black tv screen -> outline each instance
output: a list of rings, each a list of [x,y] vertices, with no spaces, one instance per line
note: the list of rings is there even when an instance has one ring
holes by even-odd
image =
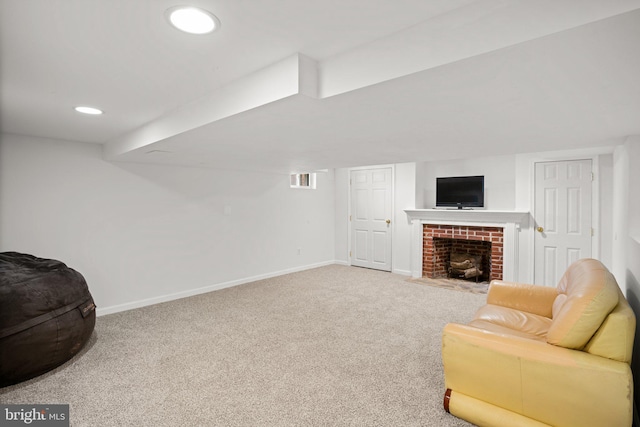
[[[484,207],[484,176],[466,176],[464,177],[440,177],[436,178],[436,207],[456,207],[460,209],[467,207]]]

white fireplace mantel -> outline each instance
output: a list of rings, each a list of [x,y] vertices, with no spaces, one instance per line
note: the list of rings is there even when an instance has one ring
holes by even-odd
[[[411,268],[413,278],[422,278],[423,246],[423,224],[432,224],[499,227],[504,228],[503,265],[503,280],[510,281],[518,281],[519,250],[518,235],[521,229],[529,227],[530,213],[521,211],[481,210],[425,209],[416,209],[412,210],[405,210],[409,221],[412,225]]]
[[[502,226],[508,223],[512,223],[525,226],[529,223],[529,212],[519,211],[486,210],[456,209],[416,209],[414,210],[405,210],[410,222],[419,221],[423,224],[429,223],[430,224],[475,225],[488,226]]]

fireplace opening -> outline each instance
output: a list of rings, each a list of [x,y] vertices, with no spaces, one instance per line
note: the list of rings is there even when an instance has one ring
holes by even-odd
[[[483,273],[487,270],[483,267],[482,256],[480,255],[475,255],[467,253],[452,252],[450,257],[451,259],[448,270],[450,278],[473,279],[477,282],[483,277]]]
[[[463,279],[477,281],[489,281],[491,268],[491,241],[470,240],[443,238],[433,238],[434,255],[433,258],[434,264],[432,277],[443,277]]]
[[[482,282],[502,279],[503,265],[503,229],[498,227],[457,226],[429,224],[424,224],[423,257],[423,276],[430,278],[459,278]]]

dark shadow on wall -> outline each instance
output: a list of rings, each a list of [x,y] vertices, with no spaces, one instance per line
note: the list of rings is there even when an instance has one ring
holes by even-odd
[[[640,241],[629,235],[626,247],[627,249],[627,267],[625,276],[626,282],[626,297],[636,316],[636,329],[631,367],[634,379],[634,400],[636,410],[640,408],[640,280]],[[640,423],[634,422],[635,426],[640,427]],[[638,419],[636,411],[634,421]]]
[[[636,408],[639,407],[639,403],[640,391],[639,393],[640,380],[640,321],[637,321],[631,367],[634,379],[634,400]],[[640,320],[640,284],[637,279],[629,269],[626,273],[627,295],[627,299],[635,314],[637,320]]]

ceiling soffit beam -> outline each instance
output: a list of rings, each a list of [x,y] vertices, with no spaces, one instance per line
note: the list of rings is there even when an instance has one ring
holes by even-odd
[[[319,63],[319,98],[326,98],[490,52],[505,48],[635,10],[640,7],[640,0],[625,0],[614,3],[597,0],[540,0],[532,2],[501,0],[484,0],[474,2],[468,5],[440,15],[396,33],[329,58]]]
[[[303,95],[315,98],[318,96],[318,88],[317,65],[315,61],[301,54],[296,54],[289,57],[220,88],[165,115],[103,145],[103,155],[106,160],[118,160],[118,157],[132,151],[147,147],[151,150],[151,145],[166,139],[231,116],[295,95]]]

